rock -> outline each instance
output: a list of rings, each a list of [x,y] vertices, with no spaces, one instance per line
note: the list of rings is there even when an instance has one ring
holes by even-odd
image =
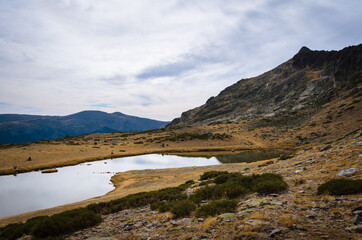
[[[295,173],[299,173],[303,171],[304,170],[296,170]]]
[[[138,235],[143,238],[148,238],[149,237],[149,233],[147,232],[142,232]]]
[[[246,221],[245,220],[244,224],[255,226],[255,225],[259,225],[263,223],[264,222],[258,219],[250,219]]]
[[[347,231],[361,233],[362,233],[362,224],[360,224],[359,225],[351,226],[344,229]]]
[[[176,225],[190,225],[192,224],[192,220],[189,218],[184,218],[180,220],[175,221],[177,220],[173,220],[172,219],[171,224]]]
[[[280,202],[271,202],[271,205],[280,206],[281,206],[281,207],[285,205],[284,203]]]
[[[247,209],[245,210],[239,211],[237,214],[238,217],[242,218],[256,211],[256,209]]]
[[[198,218],[198,220],[197,218],[198,222],[204,222],[204,218]]]
[[[223,221],[227,222],[236,221],[238,219],[238,215],[237,215],[234,213],[226,213],[219,215],[218,218]]]
[[[356,225],[362,225],[362,207],[357,207],[359,208],[355,208],[352,212],[353,216],[354,214],[353,219],[353,223]]]
[[[274,237],[282,232],[282,230],[278,228],[277,228],[273,230],[272,231],[269,235],[270,238],[274,238]]]
[[[333,147],[329,144],[326,145],[319,150],[321,151],[325,151],[330,149]]]
[[[131,231],[133,228],[133,226],[127,226],[123,229],[126,231]]]
[[[254,200],[247,200],[247,205],[249,208],[253,208],[266,205],[270,205],[271,204],[267,201],[262,199],[258,199]]]
[[[351,168],[347,170],[344,170],[338,173],[337,176],[351,176],[355,173],[360,171],[360,170],[355,168]]]
[[[272,194],[268,194],[268,196],[274,197],[278,197],[279,195],[280,194],[273,193]]]

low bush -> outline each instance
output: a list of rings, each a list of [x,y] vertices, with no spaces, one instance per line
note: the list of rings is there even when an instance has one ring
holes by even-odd
[[[288,189],[288,185],[287,184],[280,175],[269,173],[264,173],[266,174],[259,175],[255,175],[253,176],[254,178],[252,182],[252,189],[256,192],[263,194],[278,193],[284,191]]]
[[[200,177],[200,179],[201,181],[209,179],[214,178],[221,175],[228,174],[228,172],[226,171],[207,171],[209,172],[204,172]]]
[[[171,209],[171,213],[173,213],[175,218],[183,217],[188,216],[189,216],[191,212],[195,210],[196,206],[192,201],[188,200],[184,200],[182,201],[181,201],[174,203]]]
[[[39,219],[34,225],[31,230],[31,234],[36,237],[41,238],[52,236],[58,236],[62,234],[70,233],[81,229],[93,226],[101,222],[101,217],[93,212],[84,208],[72,210]]]
[[[101,216],[89,210],[84,208],[74,210],[68,211],[50,216],[33,218],[29,220],[25,223],[13,224],[8,225],[0,230],[0,239],[8,239],[12,240],[20,237],[25,234],[30,234],[37,238],[43,238],[52,237],[52,239],[57,236],[64,234],[69,233],[85,228],[93,226],[101,222]]]
[[[355,180],[347,179],[333,179],[319,186],[317,192],[318,195],[325,194],[334,195],[338,195],[336,196],[342,195],[357,194],[362,192],[362,179]]]
[[[233,200],[222,200],[220,201],[214,201],[208,204],[206,204],[197,209],[196,214],[194,214],[198,217],[203,217],[219,215],[220,214],[230,212],[234,212],[237,206],[238,202],[239,201]]]

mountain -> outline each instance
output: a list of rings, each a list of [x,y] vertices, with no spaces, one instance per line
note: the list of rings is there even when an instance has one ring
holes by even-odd
[[[67,135],[74,136],[90,133],[99,132],[103,133],[119,131],[123,132],[142,131],[164,127],[169,122],[165,122],[132,116],[117,112],[111,114],[99,111],[85,111],[66,116],[43,116],[31,115],[9,114],[0,114],[0,143],[2,144],[37,141],[41,139],[48,139],[63,138]]]
[[[203,105],[182,113],[181,117],[173,120],[169,126],[181,125],[197,125],[214,124],[220,122],[252,119],[254,127],[281,126],[298,126],[307,121],[321,110],[323,105],[339,98],[351,96],[358,99],[362,94],[360,90],[362,82],[362,44],[359,45],[347,47],[339,51],[313,51],[306,47],[302,47],[298,53],[291,59],[275,68],[259,76],[247,79],[243,79],[221,91],[218,96],[212,97]]]

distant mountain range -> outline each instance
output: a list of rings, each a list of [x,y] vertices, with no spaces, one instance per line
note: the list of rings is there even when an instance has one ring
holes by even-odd
[[[74,136],[90,133],[99,132],[97,133],[116,132],[125,132],[142,131],[161,128],[165,126],[168,122],[160,121],[132,116],[117,112],[111,114],[100,111],[83,111],[72,115],[62,116],[46,116],[32,115],[10,114],[0,114],[0,143],[3,144],[37,141],[41,139],[48,139],[63,138],[67,135]]]
[[[313,51],[306,47],[302,47],[298,53],[291,59],[275,68],[259,76],[247,79],[243,79],[221,91],[218,96],[212,97],[203,105],[182,113],[181,117],[173,120],[169,126],[197,125],[212,124],[229,121],[250,120],[252,127],[283,126],[299,126],[310,119],[314,115],[321,111],[323,105],[337,99],[341,102],[349,96],[355,99],[356,104],[361,94],[360,84],[362,83],[362,44],[358,45],[347,47],[339,51]]]

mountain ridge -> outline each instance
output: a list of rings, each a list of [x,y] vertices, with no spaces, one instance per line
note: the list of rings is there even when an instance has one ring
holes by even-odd
[[[28,142],[37,141],[41,139],[48,139],[63,138],[68,135],[75,136],[90,133],[98,132],[102,133],[119,131],[123,132],[142,131],[164,127],[168,122],[155,120],[128,115],[119,112],[109,113],[99,111],[88,110],[64,116],[23,115],[21,114],[0,114],[0,143],[5,144],[23,142]]]
[[[313,51],[306,47],[302,47],[298,53],[289,60],[281,64],[275,68],[260,75],[252,78],[242,79],[221,91],[217,96],[209,98],[204,105],[194,108],[182,113],[180,117],[173,120],[168,126],[183,125],[200,125],[211,124],[219,122],[243,120],[248,119],[254,119],[254,125],[259,126],[267,124],[265,121],[278,122],[275,124],[299,125],[303,122],[307,121],[311,116],[320,111],[323,104],[330,102],[339,97],[342,93],[354,88],[351,94],[359,94],[358,85],[362,78],[362,44],[354,46],[350,46],[338,51]]]

